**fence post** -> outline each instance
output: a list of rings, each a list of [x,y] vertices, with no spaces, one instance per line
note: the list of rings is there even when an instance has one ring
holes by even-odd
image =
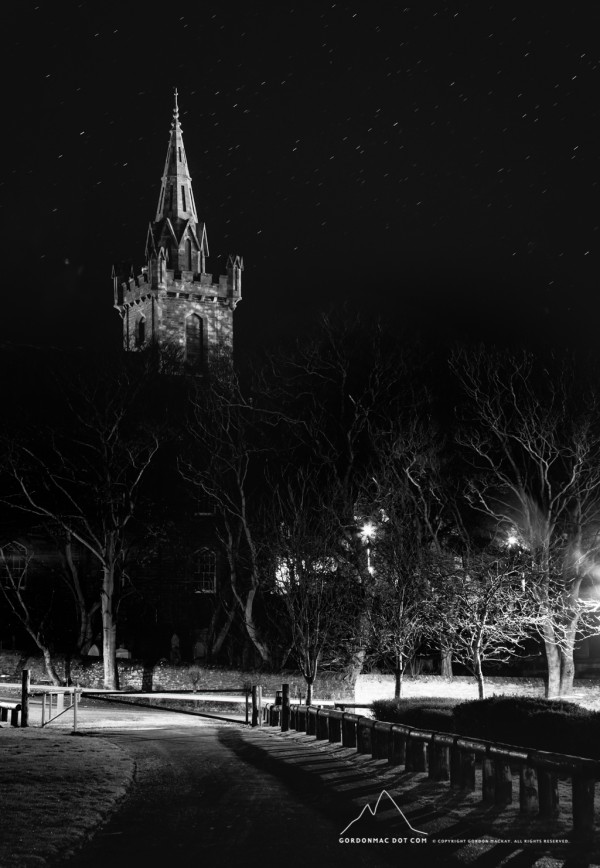
[[[523,764],[520,769],[520,813],[526,815],[537,813],[539,808],[537,778],[536,771],[534,767],[528,764]]]
[[[342,735],[341,734],[341,729],[342,719],[341,712],[335,712],[334,717],[330,713],[329,720],[329,741],[332,743],[337,743],[341,742]]]
[[[494,802],[495,798],[496,780],[494,762],[492,758],[486,754],[482,756],[482,798],[485,803]]]
[[[574,773],[572,778],[573,831],[577,843],[589,841],[593,836],[594,824],[594,807],[595,779],[582,773]]]
[[[455,738],[450,750],[450,786],[454,789],[460,789],[462,785],[462,750],[456,745],[456,740]]]
[[[389,748],[390,733],[392,724],[380,721],[375,721],[372,730],[372,747],[371,752],[374,759],[388,759],[390,747]]]
[[[282,694],[281,717],[281,731],[285,732],[289,731],[290,725],[290,688],[289,683],[282,684]]]
[[[498,806],[505,806],[512,803],[512,776],[510,763],[507,759],[498,757],[494,760],[495,786],[495,804]]]
[[[469,791],[474,791],[476,787],[475,775],[476,769],[476,756],[475,751],[461,750],[461,754],[460,763],[461,767],[460,784],[461,789]]]
[[[315,734],[317,740],[329,740],[329,715],[327,710],[323,708],[319,708],[317,712]]]
[[[436,743],[435,736],[429,745],[429,778],[436,781],[448,781],[450,778],[450,750],[448,745],[444,743]]]
[[[405,770],[413,772],[427,772],[426,743],[424,740],[412,737],[412,733],[409,733],[407,738]]]
[[[251,726],[256,727],[261,725],[261,721],[262,689],[260,685],[252,685],[252,715]]]
[[[28,727],[29,707],[30,674],[30,670],[23,668],[22,673],[21,711],[21,727]]]
[[[72,700],[74,720],[74,732],[77,732],[77,714],[78,698],[77,694],[78,690],[77,684],[72,695]]]
[[[560,813],[558,783],[557,775],[544,769],[537,768],[538,779],[539,811],[540,816],[547,818],[554,818],[558,817]]]
[[[356,723],[357,719],[356,715],[346,712],[342,712],[342,743],[343,747],[356,747],[357,743],[356,732]]]
[[[393,726],[391,732],[391,748],[390,750],[389,761],[391,765],[402,765],[405,763],[406,745],[406,737],[403,731]]]
[[[374,721],[365,717],[360,717],[357,722],[357,753],[372,754],[372,730],[374,725]]]

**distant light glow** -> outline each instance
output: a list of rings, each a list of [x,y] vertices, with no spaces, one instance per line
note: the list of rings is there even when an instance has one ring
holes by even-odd
[[[372,522],[368,521],[363,524],[360,530],[360,535],[363,541],[364,542],[368,542],[375,535],[376,531],[376,525]]]

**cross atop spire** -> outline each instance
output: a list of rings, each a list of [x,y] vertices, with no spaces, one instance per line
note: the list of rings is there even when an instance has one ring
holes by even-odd
[[[174,116],[175,119],[178,118],[179,111],[178,106],[178,100],[177,102],[178,92],[177,87],[175,87],[174,90],[174,97],[175,101]]]

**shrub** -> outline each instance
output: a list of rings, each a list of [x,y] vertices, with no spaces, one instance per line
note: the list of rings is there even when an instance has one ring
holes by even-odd
[[[492,697],[487,699],[458,703],[449,699],[380,700],[373,703],[375,719],[466,736],[525,748],[600,759],[600,743],[598,739],[600,728],[600,713],[590,711],[570,702],[532,697]]]
[[[460,703],[454,710],[454,731],[463,735],[528,748],[595,758],[600,758],[600,747],[594,734],[600,724],[600,715],[569,702],[528,697],[492,697],[488,699]]]
[[[452,713],[456,700],[437,698],[413,698],[411,699],[377,700],[373,702],[374,716],[378,720],[439,731],[452,732]]]

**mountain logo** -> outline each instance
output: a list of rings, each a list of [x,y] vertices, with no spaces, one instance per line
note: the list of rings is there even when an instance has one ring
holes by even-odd
[[[383,810],[389,806],[388,801],[393,806],[411,832],[420,835],[427,836],[429,833],[419,830],[412,826],[404,813],[390,794],[386,790],[382,790],[373,808],[369,803],[364,806],[356,818],[349,823],[340,834],[340,838],[344,836],[352,829],[352,834],[363,834],[364,830],[364,826],[369,824],[369,820],[374,819],[380,807],[384,796],[388,799],[381,808]]]

